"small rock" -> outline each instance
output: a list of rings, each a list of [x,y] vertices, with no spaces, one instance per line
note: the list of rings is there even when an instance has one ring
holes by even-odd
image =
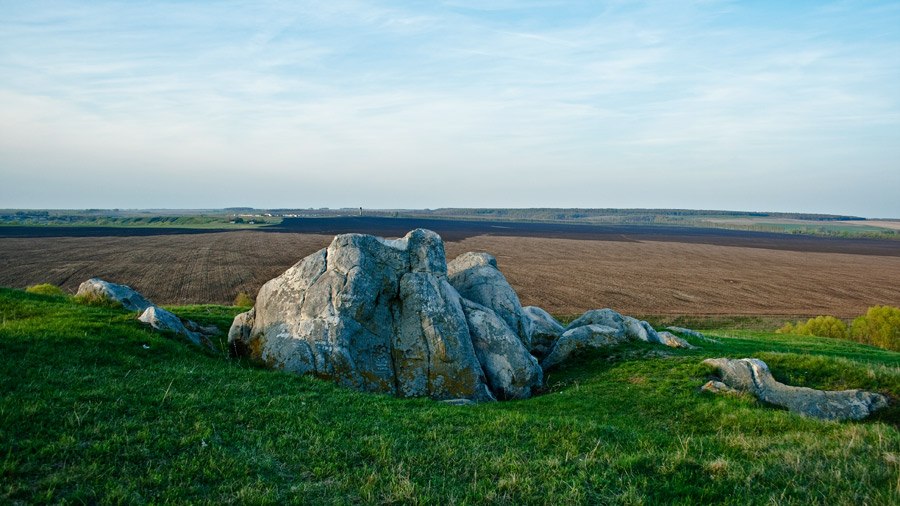
[[[92,278],[80,284],[75,296],[90,299],[106,299],[120,304],[126,309],[130,311],[144,311],[153,304],[138,292],[128,286],[119,284],[111,283],[98,278]]]
[[[665,331],[662,331],[657,333],[659,339],[661,343],[667,346],[675,348],[695,349],[696,347],[692,345],[685,340],[669,332]]]
[[[153,328],[159,331],[165,331],[174,333],[188,338],[193,343],[204,348],[214,349],[214,347],[207,337],[199,333],[188,330],[179,318],[174,314],[164,309],[157,306],[149,306],[138,318],[139,320],[150,325]]]
[[[701,389],[703,391],[709,392],[717,394],[729,394],[736,395],[740,393],[739,391],[734,389],[719,381],[711,380],[702,386]]]

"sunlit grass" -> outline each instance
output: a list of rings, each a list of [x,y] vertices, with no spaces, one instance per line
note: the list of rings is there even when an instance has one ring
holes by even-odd
[[[732,330],[712,331],[723,343],[691,351],[669,350],[650,345],[629,345],[613,351],[582,356],[548,374],[548,392],[530,400],[455,407],[425,399],[401,399],[346,390],[322,380],[252,367],[244,362],[202,354],[186,344],[149,331],[120,309],[75,304],[68,299],[0,290],[0,502],[39,502],[374,503],[663,503],[896,504],[900,496],[900,414],[895,406],[900,392],[900,354],[845,341]],[[711,356],[757,357],[767,361],[778,379],[817,388],[866,388],[892,396],[893,405],[866,422],[819,422],[764,405],[749,396],[716,396],[698,391],[711,372],[700,360]],[[180,315],[225,329],[239,307],[195,306],[174,309]]]

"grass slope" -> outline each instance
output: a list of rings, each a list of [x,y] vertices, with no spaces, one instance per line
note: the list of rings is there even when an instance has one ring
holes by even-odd
[[[211,503],[569,503],[896,504],[900,498],[900,411],[900,354],[843,341],[742,331],[717,332],[723,343],[692,351],[675,351],[648,345],[633,345],[584,356],[549,374],[549,392],[532,400],[455,407],[424,399],[403,399],[348,391],[321,380],[251,367],[243,362],[204,354],[186,344],[143,329],[131,314],[113,309],[77,305],[69,299],[0,289],[0,502],[76,502],[99,503],[188,502]],[[779,379],[817,388],[862,387],[892,395],[894,406],[860,423],[819,422],[765,406],[750,397],[715,396],[698,392],[710,373],[699,361],[708,356],[755,356],[767,361]],[[174,311],[201,322],[226,326],[238,308],[191,306]]]

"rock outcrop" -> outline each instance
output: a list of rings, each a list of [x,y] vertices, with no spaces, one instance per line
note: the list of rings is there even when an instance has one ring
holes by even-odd
[[[305,258],[261,288],[252,313],[239,314],[229,334],[233,352],[288,371],[313,374],[362,391],[383,392],[403,396],[428,396],[438,399],[492,400],[482,367],[477,358],[460,295],[449,283],[442,241],[434,232],[418,229],[397,240],[386,240],[367,235],[347,234],[336,236],[330,246]]]
[[[611,309],[606,308],[588,311],[568,325],[562,334],[555,342],[551,350],[541,364],[545,371],[561,363],[575,350],[590,348],[607,348],[629,340],[660,344],[675,348],[694,348],[691,344],[679,337],[667,332],[657,332],[649,323],[628,316],[624,316]]]
[[[191,321],[183,321],[176,315],[155,305],[135,290],[125,285],[111,283],[98,278],[92,278],[80,284],[76,297],[88,300],[104,300],[120,304],[128,311],[142,311],[138,318],[141,322],[146,323],[156,330],[170,332],[184,337],[194,344],[212,350],[216,349],[208,337],[219,332],[215,327],[203,327]]]
[[[662,343],[650,325],[608,310],[587,313],[579,327],[567,330],[539,307],[523,308],[517,295],[498,268],[494,257],[486,253],[465,253],[448,264],[439,235],[420,228],[395,241],[359,234],[337,235],[329,246],[305,258],[261,287],[253,309],[236,317],[228,335],[232,355],[245,356],[274,368],[323,377],[357,390],[388,393],[400,396],[427,396],[442,400],[526,399],[543,387],[544,371],[535,354],[557,364],[579,347],[615,344],[629,338]],[[607,326],[587,321],[593,318],[612,322]]]
[[[704,390],[730,392],[727,388],[750,393],[765,402],[787,408],[789,411],[806,416],[827,420],[858,420],[887,405],[887,398],[879,394],[859,390],[825,391],[803,387],[789,386],[776,381],[763,361],[751,358],[737,359],[718,358],[704,360],[703,363],[713,367],[721,377],[721,382],[713,381],[704,386]]]

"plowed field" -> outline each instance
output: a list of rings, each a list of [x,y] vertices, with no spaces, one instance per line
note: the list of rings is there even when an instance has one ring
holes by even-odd
[[[821,239],[722,234],[720,241],[715,233],[669,234],[614,233],[569,237],[535,232],[524,238],[511,235],[478,235],[474,233],[451,235],[446,244],[448,259],[471,249],[494,253],[504,273],[519,293],[524,305],[538,305],[558,314],[575,314],[591,308],[611,307],[628,314],[808,315],[829,314],[846,317],[857,315],[873,304],[900,305],[900,244],[888,241],[855,243]],[[230,303],[240,290],[254,295],[261,285],[303,257],[330,243],[331,235],[292,232],[248,231],[138,235],[99,230],[86,237],[27,237],[26,233],[0,235],[0,286],[22,287],[43,282],[58,284],[73,292],[84,279],[98,277],[130,285],[161,304],[205,303]]]

